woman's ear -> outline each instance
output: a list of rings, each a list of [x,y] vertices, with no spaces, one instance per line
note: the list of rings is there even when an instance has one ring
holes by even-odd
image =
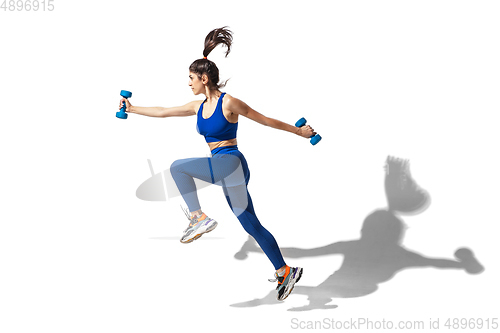
[[[202,78],[202,83],[205,85],[209,84],[208,83],[208,76],[205,74],[203,74],[201,80]]]

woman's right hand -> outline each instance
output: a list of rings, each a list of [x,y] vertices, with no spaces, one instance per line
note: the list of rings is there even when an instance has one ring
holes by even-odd
[[[129,101],[128,99],[124,98],[123,97],[120,101],[119,105],[119,109],[120,111],[123,106],[123,102],[127,103],[126,104],[126,110],[124,111],[129,112],[130,112],[130,107],[132,106]]]
[[[299,128],[299,130],[298,135],[299,135],[305,138],[309,138],[317,134],[311,126],[307,125]]]

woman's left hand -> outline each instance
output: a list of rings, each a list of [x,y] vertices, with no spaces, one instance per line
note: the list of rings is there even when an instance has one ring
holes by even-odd
[[[317,134],[313,129],[311,126],[307,125],[299,128],[299,132],[297,134],[305,138],[309,138]]]

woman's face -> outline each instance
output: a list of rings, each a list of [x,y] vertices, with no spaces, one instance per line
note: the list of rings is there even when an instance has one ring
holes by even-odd
[[[204,85],[202,79],[199,78],[197,74],[190,72],[189,73],[189,83],[188,83],[194,94],[197,95],[204,92],[205,90]]]

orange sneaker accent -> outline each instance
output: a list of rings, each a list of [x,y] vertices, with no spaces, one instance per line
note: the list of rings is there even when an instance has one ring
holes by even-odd
[[[197,221],[198,222],[204,220],[204,219],[208,217],[207,216],[204,212],[201,216],[196,219]],[[194,218],[194,217],[192,215],[191,220],[192,222]],[[195,225],[191,222],[190,225],[191,226]]]
[[[283,278],[283,282],[284,281],[289,274],[290,272],[290,267],[287,265],[285,269],[285,274],[282,276],[281,277]],[[282,282],[278,282],[279,286],[280,284],[281,286]]]

